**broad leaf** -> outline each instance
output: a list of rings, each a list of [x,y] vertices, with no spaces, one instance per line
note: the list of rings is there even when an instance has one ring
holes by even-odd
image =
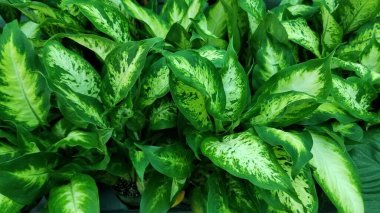
[[[313,146],[311,151],[313,155],[313,157],[310,162],[311,166],[314,168],[313,175],[320,186],[337,208],[339,212],[358,213],[364,212],[363,200],[360,187],[360,181],[356,170],[348,154],[332,139],[315,133],[311,133],[313,140]]]
[[[144,175],[146,167],[149,165],[149,160],[144,153],[144,151],[139,151],[134,147],[133,147],[129,149],[130,160],[131,159],[134,169],[135,169],[138,176],[141,180],[144,180]]]
[[[253,35],[256,30],[258,26],[264,18],[266,9],[265,4],[263,0],[239,0],[239,4],[242,9],[247,12],[248,15],[249,27],[251,34]]]
[[[214,47],[210,45],[204,45],[206,46],[202,46],[200,49],[196,50],[199,54],[201,56],[207,59],[213,63],[216,68],[222,68],[224,65],[224,60],[226,53],[226,51],[225,50],[217,49]]]
[[[278,163],[275,158],[269,146],[256,136],[249,130],[246,131],[225,136],[220,139],[213,137],[209,137],[203,140],[201,146],[202,153],[210,159],[216,166],[220,167],[235,176],[245,179],[258,186],[267,189],[280,189],[290,191],[291,187],[290,179]]]
[[[209,7],[209,8],[205,14],[207,21],[207,29],[214,35],[219,38],[222,38],[225,34],[227,30],[227,27],[228,15],[223,5],[222,0],[221,0]]]
[[[225,213],[231,213],[234,211],[229,207],[228,203],[228,199],[226,191],[225,183],[221,177],[220,178],[218,174],[214,174],[209,177],[207,182],[208,184],[207,208],[207,212],[214,213],[222,212]]]
[[[377,78],[376,80],[379,80],[380,70],[380,43],[374,38],[372,38],[370,43],[369,44],[363,51],[360,57],[360,63],[368,68],[373,73],[375,73],[371,75],[377,74]],[[375,79],[372,78],[372,80],[375,80]]]
[[[210,114],[217,118],[221,118],[225,107],[226,102],[226,98],[221,77],[211,62],[192,51],[184,50],[185,51],[180,51],[173,54],[168,54],[165,56],[168,65],[170,69],[177,78],[182,81],[186,84],[198,90],[206,99],[206,106]]]
[[[349,123],[355,121],[356,119],[351,116],[345,111],[339,107],[335,104],[328,102],[326,102],[322,104],[314,111],[303,120],[300,122],[303,124],[309,125],[313,125],[321,123],[333,118],[337,120],[341,123]]]
[[[112,107],[114,106],[127,96],[129,92],[140,76],[140,75],[145,63],[146,57],[149,51],[156,43],[162,40],[158,38],[153,38],[137,42],[130,42],[123,45],[117,48],[108,55],[105,62],[106,70],[106,74],[103,80],[101,91],[101,97],[104,103],[108,106]]]
[[[36,198],[40,197],[49,179],[49,174],[52,168],[56,166],[58,158],[56,154],[50,153],[39,152],[37,153],[28,154],[18,158],[16,158],[6,162],[0,163],[0,193],[6,196],[16,202],[23,204],[30,204],[35,201]]]
[[[365,23],[373,19],[380,10],[380,2],[376,0],[347,0],[342,2],[341,2],[339,6],[337,11],[342,25],[346,34],[356,29]]]
[[[206,0],[187,0],[188,8],[185,17],[182,19],[181,24],[185,29],[188,29],[193,20],[199,16],[203,11],[203,9],[206,3]]]
[[[100,85],[101,81],[100,76],[92,66],[85,60],[77,54],[67,49],[61,44],[55,41],[51,41],[45,45],[43,54],[43,58],[46,69],[46,76],[49,81],[50,85],[55,88],[57,88],[52,90],[66,90],[66,87],[70,88],[73,92],[99,99]]]
[[[65,185],[59,186],[52,188],[49,195],[48,206],[49,212],[54,213],[64,212],[67,213],[88,212],[92,212],[96,213],[100,212],[98,193],[98,190],[94,179],[88,175],[80,174],[76,174],[71,178],[69,183]]]
[[[171,193],[172,179],[166,176],[156,173],[155,172],[154,176],[148,179],[144,192],[143,192],[140,204],[140,211],[146,213],[167,213],[170,208],[170,201],[171,203],[170,197]]]
[[[20,211],[23,207],[24,206],[16,202],[1,194],[0,195],[0,207],[2,211],[9,213],[16,213],[20,212]]]
[[[319,49],[319,43],[320,43],[319,39],[316,34],[308,25],[305,19],[299,18],[296,19],[282,22],[282,23],[285,28],[288,35],[289,40],[290,40],[302,46],[306,49],[310,51],[314,54],[320,59],[321,55]]]
[[[177,121],[177,108],[173,101],[166,99],[161,99],[158,103],[154,105],[151,111],[149,118],[150,125],[149,125],[151,130],[158,130],[171,128],[176,127]]]
[[[343,34],[343,30],[339,24],[338,24],[334,18],[325,7],[322,6],[321,9],[322,18],[323,26],[323,32],[321,36],[321,39],[323,47],[323,51],[324,55],[325,55],[331,51],[338,46],[342,42]]]
[[[363,137],[363,129],[356,123],[351,123],[343,124],[336,122],[332,123],[333,131],[339,133],[346,138],[356,141],[362,141]]]
[[[161,12],[161,15],[166,22],[170,25],[172,25],[175,23],[180,23],[183,19],[185,16],[188,9],[188,6],[186,2],[187,1],[166,0]]]
[[[30,129],[35,128],[46,123],[47,115],[50,107],[49,100],[50,95],[46,86],[45,81],[39,72],[42,68],[30,42],[20,30],[16,21],[4,26],[3,32],[0,38],[0,115],[3,120],[9,120],[22,125]]]
[[[170,77],[170,91],[173,99],[179,110],[190,123],[197,129],[201,131],[206,131],[212,129],[212,124],[209,116],[206,110],[206,104],[204,98],[201,93],[192,87],[189,86],[172,75]]]
[[[168,145],[160,147],[156,146],[145,146],[136,144],[137,148],[138,147],[145,152],[144,153],[151,164],[156,170],[163,174],[173,178],[183,179],[189,177],[193,168],[192,161],[193,161],[193,157],[192,153],[181,145],[177,144]]]
[[[272,145],[281,145],[290,155],[292,157],[293,165],[291,172],[292,177],[295,177],[308,162],[312,158],[312,154],[310,152],[312,145],[312,140],[309,134],[305,133],[292,132],[288,132],[281,130],[273,128],[256,126],[255,129],[258,134],[260,138]]]
[[[69,5],[73,4],[79,7],[80,11],[91,21],[98,30],[112,37],[115,41],[122,42],[131,41],[131,36],[129,32],[129,22],[127,18],[123,14],[116,10],[111,6],[100,1],[94,0],[64,0],[62,5]]]

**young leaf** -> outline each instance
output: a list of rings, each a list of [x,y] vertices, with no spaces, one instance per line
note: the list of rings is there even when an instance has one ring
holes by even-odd
[[[205,14],[207,21],[207,29],[214,35],[219,38],[222,38],[225,34],[227,30],[227,27],[228,15],[223,5],[222,0],[221,0],[216,2],[216,3],[209,7]]]
[[[57,163],[58,158],[56,154],[45,152],[38,152],[36,153],[27,154],[22,156],[0,164],[0,193],[18,203],[28,205],[35,201],[36,198],[40,197],[49,179],[51,169],[55,167]]]
[[[185,29],[188,29],[193,20],[203,12],[203,9],[206,3],[206,0],[187,0],[188,8],[185,17],[182,19],[181,24]]]
[[[316,33],[309,27],[305,19],[301,18],[297,18],[297,19],[281,22],[285,28],[288,35],[289,40],[293,41],[293,42],[302,46],[306,49],[310,51],[314,54],[319,58],[321,58],[321,55],[319,49],[319,42],[320,44],[319,38],[318,38]]]
[[[66,90],[63,88],[67,87],[70,88],[73,92],[99,99],[100,84],[101,80],[99,75],[93,67],[85,60],[77,54],[65,48],[63,45],[56,41],[50,41],[44,46],[43,57],[43,61],[45,65],[47,75],[46,76],[51,86],[57,89],[53,89],[54,91],[59,90]]]
[[[206,110],[206,104],[204,98],[201,93],[192,87],[191,87],[174,77],[171,73],[170,78],[170,91],[173,99],[179,110],[190,123],[198,130],[203,131],[207,131],[212,129],[212,124],[209,116]]]
[[[50,94],[46,86],[45,81],[38,71],[42,68],[30,42],[20,30],[16,21],[6,25],[0,38],[0,115],[3,120],[9,120],[22,125],[29,129],[33,129],[40,125],[45,124],[50,106],[49,102]]]
[[[291,171],[291,176],[295,177],[308,162],[312,158],[312,154],[310,152],[312,145],[312,140],[309,134],[305,133],[289,132],[284,131],[273,128],[260,126],[256,126],[255,129],[258,134],[260,138],[272,145],[279,145],[283,146],[285,150],[289,153],[292,158],[293,164]]]
[[[217,118],[222,118],[226,102],[226,98],[221,77],[211,62],[204,58],[199,56],[199,54],[189,50],[183,50],[185,51],[180,51],[173,54],[168,54],[165,56],[168,65],[173,74],[180,80],[186,84],[196,89],[206,98],[207,108],[210,114]]]
[[[132,40],[131,36],[129,32],[129,22],[127,18],[121,13],[113,8],[113,7],[103,3],[103,2],[95,0],[63,0],[62,6],[70,5],[73,4],[79,7],[80,11],[91,21],[98,30],[112,37],[115,41],[122,42],[126,42]]]
[[[144,153],[151,164],[156,170],[163,174],[173,178],[183,179],[189,177],[193,168],[192,162],[193,160],[193,156],[190,150],[185,149],[184,147],[178,144],[169,145],[161,147],[155,146],[145,146],[136,144],[137,148],[138,147],[145,152]]]
[[[16,213],[20,212],[23,207],[23,205],[16,202],[1,194],[0,195],[0,207],[2,211],[9,213]]]
[[[175,23],[180,23],[183,19],[185,16],[188,9],[188,5],[187,5],[186,1],[167,0],[164,5],[162,9],[161,14],[162,17],[170,26],[174,24]]]
[[[250,31],[252,35],[254,34],[257,28],[264,18],[266,9],[265,4],[263,0],[239,0],[239,5],[242,9],[248,13],[248,18]]]
[[[313,146],[311,151],[313,155],[313,157],[310,162],[311,166],[314,168],[313,175],[318,183],[337,208],[339,212],[356,213],[360,213],[364,212],[363,200],[360,187],[360,182],[355,168],[349,156],[336,142],[329,138],[315,133],[311,133],[313,140]]]
[[[88,175],[80,174],[76,174],[71,178],[69,183],[65,185],[58,186],[51,189],[49,196],[48,205],[49,212],[54,213],[65,212],[69,213],[84,212],[89,212],[100,213],[98,190],[94,179]]]
[[[171,193],[172,179],[164,175],[158,173],[148,179],[144,192],[143,192],[140,204],[140,211],[146,213],[163,213],[167,212],[170,208],[170,204],[171,202],[170,197]]]
[[[325,55],[333,50],[339,45],[341,44],[343,36],[343,30],[339,24],[338,24],[334,18],[324,6],[322,6],[321,9],[322,18],[323,26],[323,32],[321,36],[322,43],[323,47],[323,51],[324,55]]]
[[[105,62],[106,70],[106,74],[103,80],[101,91],[101,96],[102,100],[107,106],[112,107],[114,106],[127,96],[129,92],[138,79],[140,75],[145,63],[146,57],[151,48],[157,43],[162,40],[158,38],[153,38],[137,42],[130,42],[123,45],[117,48],[108,55]]]
[[[129,150],[129,153],[133,166],[135,169],[138,176],[141,180],[144,180],[144,175],[146,167],[149,165],[149,160],[146,156],[143,151],[137,151],[135,147],[131,147]]]
[[[377,0],[347,0],[340,3],[337,12],[337,14],[339,17],[345,33],[348,33],[355,30],[363,24],[373,19],[380,10],[380,2]]]
[[[151,130],[158,130],[171,128],[176,127],[177,121],[177,108],[173,101],[166,99],[162,99],[155,105],[154,105],[152,109],[149,117],[150,125],[149,125]]]
[[[289,192],[292,189],[290,179],[278,163],[275,158],[269,146],[262,141],[249,130],[244,132],[227,135],[220,139],[213,137],[208,137],[202,141],[201,148],[202,153],[212,161],[216,166],[220,167],[235,176],[245,179],[258,186],[267,189],[281,189]]]

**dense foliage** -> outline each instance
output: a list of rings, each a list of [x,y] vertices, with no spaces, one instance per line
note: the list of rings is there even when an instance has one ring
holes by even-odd
[[[154,0],[66,0],[58,1],[0,0],[0,14],[3,22],[0,40],[0,208],[2,212],[30,211],[43,197],[47,198],[45,212],[99,212],[98,184],[111,185],[121,197],[141,197],[140,211],[144,213],[166,212],[181,201],[191,206],[193,212],[225,213],[231,212],[316,212],[336,208],[338,212],[376,212],[380,207],[380,123],[378,96],[380,89],[380,0],[284,0],[276,7],[268,10],[263,0],[166,0],[164,4]]]

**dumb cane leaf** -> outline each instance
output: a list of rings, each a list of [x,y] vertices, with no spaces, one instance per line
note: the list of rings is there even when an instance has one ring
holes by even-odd
[[[138,176],[141,180],[144,180],[144,173],[146,168],[149,164],[149,160],[146,156],[146,154],[142,151],[136,150],[136,148],[135,147],[131,147],[130,149],[129,147],[129,153],[133,166],[135,169]]]
[[[336,104],[328,102],[325,102],[318,106],[319,107],[308,116],[299,123],[301,123],[305,125],[313,125],[321,123],[333,118],[337,120],[341,123],[344,124],[352,122],[356,120],[356,119],[351,116],[345,111]]]
[[[169,86],[169,75],[170,71],[166,63],[165,58],[162,58],[152,64],[143,78],[141,82],[141,87],[139,101],[139,105],[144,108],[150,105],[157,99],[162,97],[168,93],[170,89]]]
[[[172,25],[175,23],[180,23],[186,14],[188,7],[186,1],[167,0],[163,6],[161,13],[162,18],[170,25]]]
[[[279,145],[283,146],[286,151],[290,154],[294,163],[291,171],[292,177],[298,174],[301,170],[308,162],[312,158],[312,154],[310,152],[312,145],[312,140],[309,134],[305,133],[289,132],[273,128],[260,126],[256,126],[255,129],[258,134],[260,138],[272,145]]]
[[[69,183],[64,185],[55,187],[51,189],[49,196],[48,205],[49,212],[54,213],[58,213],[63,212],[68,213],[87,212],[100,213],[98,190],[94,179],[87,175],[81,174],[77,174],[70,178]]]
[[[332,125],[333,131],[339,133],[343,136],[349,139],[356,141],[360,141],[363,139],[364,133],[363,129],[356,123],[352,123],[342,124],[338,122],[334,122]]]
[[[0,195],[0,207],[3,212],[12,213],[16,213],[20,212],[20,211],[23,207],[24,206],[16,202],[1,194]]]
[[[211,137],[206,138],[202,141],[201,148],[202,153],[212,161],[216,166],[220,167],[235,176],[245,179],[258,186],[267,189],[279,189],[287,191],[291,191],[292,189],[289,176],[288,176],[278,163],[268,145],[255,135],[249,130],[248,131],[228,135],[221,138]]]
[[[324,6],[322,6],[321,9],[322,18],[323,26],[323,32],[321,36],[321,38],[322,44],[324,49],[323,50],[324,53],[332,51],[335,48],[342,42],[343,35],[343,31],[342,27],[338,24],[334,18]]]
[[[214,174],[209,177],[207,182],[208,184],[207,208],[207,212],[214,213],[222,212],[225,213],[231,213],[234,211],[229,207],[228,203],[228,199],[226,191],[225,183],[222,178],[223,177],[217,177],[220,175]]]
[[[136,146],[140,148],[144,153],[147,158],[153,167],[158,171],[163,174],[173,178],[183,179],[189,177],[193,168],[192,162],[193,158],[192,152],[186,149],[182,146],[177,144],[169,145],[161,147],[155,146],[145,146],[136,144]]]
[[[265,15],[265,11],[266,9],[265,4],[263,0],[239,0],[239,5],[243,10],[247,12],[248,15],[249,27],[251,34],[253,35],[259,25],[263,20]]]
[[[333,56],[332,61],[331,69],[335,69],[338,68],[342,69],[346,71],[350,71],[354,72],[357,76],[366,81],[374,81],[376,78],[380,76],[380,74],[376,76],[376,72],[371,72],[371,70],[367,67],[359,63],[356,63],[349,61],[342,60],[338,58],[334,57]]]
[[[182,20],[180,24],[186,29],[188,29],[193,21],[195,19],[201,14],[202,14],[204,6],[205,6],[206,2],[205,0],[187,0],[188,8],[185,16]]]
[[[337,13],[339,17],[345,33],[348,33],[356,29],[365,23],[373,19],[380,10],[380,2],[376,0],[347,0],[342,2],[341,2],[338,8]]]
[[[360,63],[365,66],[370,70],[371,76],[371,80],[377,83],[380,81],[380,43],[373,37],[367,47],[365,48],[360,57]]]
[[[69,5],[73,4],[79,7],[80,11],[91,21],[98,30],[112,37],[115,41],[122,42],[126,42],[132,40],[129,31],[129,22],[127,18],[121,13],[113,8],[113,7],[106,4],[101,1],[93,0],[65,0],[62,5]]]
[[[239,62],[235,51],[234,50],[231,42],[228,48],[226,56],[224,60],[225,61],[224,66],[220,71],[221,76],[226,97],[226,103],[224,117],[227,119],[232,121],[238,119],[241,114],[245,108],[247,103],[247,97],[250,93],[249,88],[247,75],[242,66]]]
[[[18,203],[27,205],[30,204],[43,193],[44,188],[49,180],[49,173],[51,172],[52,168],[56,166],[58,158],[56,154],[50,153],[36,152],[38,153],[27,154],[25,155],[0,164],[0,194],[4,195]]]
[[[170,201],[172,183],[172,179],[164,175],[158,173],[154,173],[154,176],[148,179],[144,192],[143,191],[140,206],[140,212],[149,213],[166,213],[170,209],[171,199]]]
[[[150,127],[151,130],[158,130],[172,128],[176,127],[177,121],[177,108],[173,101],[166,99],[161,99],[158,103],[154,105],[152,109],[149,117]]]
[[[41,69],[37,56],[34,52],[32,45],[21,31],[18,26],[17,22],[13,22],[6,25],[0,38],[0,114],[3,120],[9,120],[22,125],[30,129],[36,128],[38,126],[46,123],[47,115],[50,107],[49,100],[50,95],[46,86],[45,81],[38,71]]]
[[[224,64],[224,59],[226,54],[226,50],[224,50],[218,49],[210,45],[206,45],[204,46],[203,46],[199,49],[195,50],[199,53],[199,55],[207,59],[213,63],[216,68],[222,68]]]
[[[173,100],[177,106],[179,110],[183,115],[197,130],[203,131],[212,130],[212,123],[210,118],[207,112],[206,107],[205,99],[202,94],[192,87],[187,85],[183,82],[178,79],[172,74],[170,74],[170,90]]]
[[[356,170],[348,154],[332,139],[315,133],[311,133],[313,140],[313,146],[311,151],[313,155],[313,157],[310,162],[313,169],[313,175],[315,179],[329,198],[337,208],[339,212],[356,213],[360,213],[364,212],[363,200],[361,192],[359,178]]]
[[[226,98],[221,77],[211,62],[206,59],[202,57],[197,53],[189,50],[185,50],[170,54],[166,54],[165,57],[168,65],[175,77],[182,81],[186,84],[194,88],[200,92],[206,100],[206,106],[210,114],[217,118],[222,118],[225,107],[226,102]]]
[[[310,51],[314,54],[319,58],[321,58],[321,55],[319,49],[319,42],[320,44],[319,38],[318,38],[316,33],[309,27],[305,19],[301,18],[296,19],[282,22],[283,25],[288,35],[289,40],[293,41],[293,42],[302,46],[306,49]]]
[[[162,40],[159,38],[154,38],[136,42],[129,42],[117,48],[109,54],[105,61],[106,73],[103,82],[101,90],[101,96],[103,103],[110,107],[114,106],[127,96],[129,92],[140,76],[140,75],[145,63],[146,57],[150,49],[156,44]]]

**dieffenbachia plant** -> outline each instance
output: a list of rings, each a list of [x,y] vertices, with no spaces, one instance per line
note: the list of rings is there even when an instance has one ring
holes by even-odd
[[[378,94],[380,90],[380,0],[310,0],[282,1],[276,8],[267,9],[264,0],[167,0],[163,2],[154,0],[64,0],[58,1],[0,0],[1,29],[0,40],[0,208],[2,212],[27,212],[43,200],[45,212],[99,212],[99,184],[111,185],[119,196],[139,198],[141,213],[167,212],[181,201],[191,207],[193,212],[225,213],[230,212],[318,212],[335,211],[347,213],[376,212],[380,207],[380,123]]]

